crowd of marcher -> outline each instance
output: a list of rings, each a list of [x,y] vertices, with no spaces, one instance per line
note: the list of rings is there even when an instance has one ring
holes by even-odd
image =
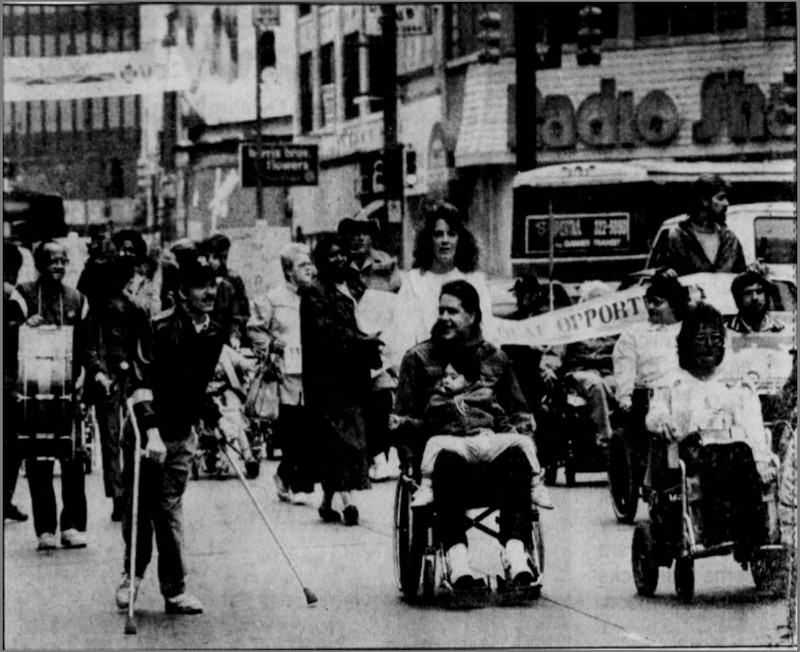
[[[195,423],[217,424],[224,437],[237,441],[251,478],[258,474],[258,459],[248,445],[246,414],[250,383],[273,387],[274,433],[283,455],[274,479],[278,499],[291,503],[322,485],[321,520],[353,526],[360,521],[354,492],[370,488],[371,482],[420,471],[415,509],[434,503],[452,586],[469,589],[477,581],[470,567],[462,515],[467,506],[459,483],[478,463],[487,469],[486,482],[499,488],[502,554],[510,581],[523,586],[533,580],[524,552],[530,544],[532,510],[553,508],[542,477],[534,433],[548,421],[548,397],[567,386],[587,401],[598,448],[606,449],[616,423],[681,440],[701,429],[732,429],[752,447],[761,481],[774,481],[779,462],[764,445],[763,422],[755,390],[744,382],[732,387],[715,378],[725,350],[726,330],[720,313],[704,303],[693,302],[677,276],[701,271],[738,273],[731,289],[739,312],[728,320],[727,329],[741,333],[780,331],[784,326],[769,314],[771,283],[761,271],[746,269],[741,245],[725,224],[727,184],[720,177],[701,177],[694,186],[695,202],[686,221],[672,231],[654,258],[661,267],[646,289],[647,320],[614,337],[599,337],[563,346],[500,347],[495,338],[497,324],[476,241],[459,209],[443,201],[431,205],[416,239],[411,270],[402,273],[395,258],[377,248],[377,222],[361,215],[341,220],[337,233],[320,236],[313,249],[294,241],[279,253],[284,280],[260,296],[248,297],[243,280],[228,268],[229,238],[217,233],[202,241],[178,240],[154,263],[139,232],[97,228],[76,290],[63,284],[67,253],[57,241],[41,242],[34,251],[38,280],[16,287],[20,251],[7,242],[4,248],[4,516],[21,522],[27,518],[12,502],[20,462],[14,443],[18,345],[19,330],[47,324],[72,327],[73,382],[82,402],[92,405],[99,430],[105,492],[112,502],[111,519],[122,523],[124,571],[115,597],[119,608],[127,608],[131,581],[138,587],[157,544],[159,581],[168,613],[200,613],[203,605],[185,590],[181,505],[196,447]],[[86,547],[87,510],[82,463],[78,460],[61,460],[63,509],[57,524],[52,460],[25,459],[39,551],[57,548],[56,530],[64,547]],[[512,319],[527,319],[572,302],[532,275],[515,284],[519,309]],[[126,400],[134,400],[143,449],[135,574],[130,576],[133,449]],[[359,313],[373,292],[393,293],[394,316],[383,331],[366,332]],[[614,291],[607,283],[588,282],[581,288],[580,301],[591,301]],[[249,366],[235,356],[241,348],[252,350],[257,361]],[[390,468],[391,448],[396,448],[401,468]]]

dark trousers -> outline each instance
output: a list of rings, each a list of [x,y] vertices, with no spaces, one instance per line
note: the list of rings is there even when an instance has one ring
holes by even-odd
[[[282,458],[277,470],[277,474],[284,484],[293,492],[310,493],[314,491],[314,486],[317,474],[314,465],[316,455],[310,438],[311,432],[306,415],[306,408],[302,405],[289,405],[281,404],[277,424],[278,433],[282,454]]]
[[[16,486],[21,462],[17,445],[17,435],[16,428],[18,424],[16,420],[17,416],[15,410],[16,405],[13,394],[9,392],[4,392],[3,405],[3,501],[5,506],[11,505]]]
[[[105,495],[112,498],[123,497],[124,487],[122,477],[122,469],[120,431],[120,411],[124,406],[122,395],[120,391],[115,389],[113,394],[108,399],[98,400],[95,404],[95,413],[98,425],[103,465],[103,475]]]
[[[174,597],[184,592],[186,569],[183,551],[182,498],[187,486],[191,461],[194,454],[195,443],[193,437],[175,442],[166,442],[167,453],[164,465],[158,465],[148,460],[142,459],[140,475],[136,561],[135,575],[142,578],[152,557],[154,535],[158,553],[158,576],[162,595],[166,598]],[[125,511],[122,524],[122,530],[125,543],[124,571],[128,572],[130,568],[133,494],[133,465],[132,448],[126,441],[124,470],[125,492]]]
[[[54,461],[30,459],[25,462],[31,498],[35,531],[37,536],[46,533],[55,533],[57,528],[57,508],[53,482]],[[83,460],[79,457],[73,460],[61,460],[61,481],[62,509],[60,517],[60,528],[62,532],[71,528],[84,532],[87,524],[87,504],[85,490],[85,480]]]
[[[371,391],[364,410],[367,439],[367,452],[370,463],[374,457],[381,453],[387,454],[392,444],[391,435],[389,428],[389,416],[393,408],[393,394],[390,388]]]
[[[458,543],[467,543],[465,524],[465,511],[471,507],[497,504],[501,507],[498,522],[501,544],[505,545],[507,539],[520,539],[526,546],[531,544],[532,521],[531,488],[532,471],[529,462],[521,450],[511,449],[504,452],[491,464],[471,464],[456,454],[449,451],[442,451],[437,458],[433,474],[433,487],[438,535],[446,550]]]

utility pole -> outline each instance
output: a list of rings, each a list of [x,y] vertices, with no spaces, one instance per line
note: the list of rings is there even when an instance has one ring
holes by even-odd
[[[514,3],[515,70],[516,155],[517,173],[536,168],[537,162],[536,72],[538,61],[536,38],[531,35],[536,34],[535,25],[535,4],[527,2]]]
[[[404,192],[402,147],[398,141],[397,70],[397,41],[396,8],[395,4],[382,4],[382,46],[383,112],[384,142],[383,160],[385,196],[388,223],[399,223],[401,227],[401,242],[405,241],[405,230],[407,226],[404,219],[403,196]]]

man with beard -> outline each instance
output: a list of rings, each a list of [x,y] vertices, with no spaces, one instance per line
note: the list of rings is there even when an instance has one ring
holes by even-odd
[[[729,204],[727,196],[729,185],[721,176],[714,174],[703,174],[692,185],[693,202],[686,219],[671,229],[665,238],[660,239],[653,253],[651,266],[671,268],[680,276],[701,272],[743,272],[746,265],[742,246],[738,238],[725,224],[727,208]]]
[[[467,478],[497,492],[501,507],[498,521],[505,565],[510,580],[519,587],[533,582],[525,548],[531,544],[532,502],[542,507],[551,507],[538,463],[533,469],[521,447],[504,446],[501,433],[485,436],[481,451],[467,459],[455,451],[442,451],[437,458],[433,472],[433,492],[438,531],[447,554],[450,584],[459,591],[480,588],[481,582],[469,566],[464,514],[469,505],[465,493]],[[481,312],[478,292],[468,281],[456,280],[442,286],[439,304],[439,317],[432,330],[430,339],[415,346],[405,354],[401,366],[396,412],[401,438],[400,451],[404,466],[412,465],[426,443],[413,424],[424,420],[426,406],[437,384],[444,376],[448,360],[474,355],[479,362],[481,383],[493,391],[497,402],[504,411],[516,432],[532,435],[533,421],[506,354],[483,339],[481,332]],[[475,466],[478,461],[486,472],[475,479]]]
[[[318,513],[324,522],[337,522],[343,518],[346,525],[357,525],[359,517],[358,509],[352,500],[351,491],[370,488],[367,472],[366,435],[364,409],[371,387],[370,369],[381,368],[380,339],[367,335],[358,329],[355,316],[356,301],[346,283],[346,257],[338,239],[332,236],[321,238],[314,251],[314,262],[318,271],[318,280],[301,291],[300,312],[302,358],[302,382],[310,420],[319,437],[323,499]],[[333,508],[333,496],[338,493],[344,507],[341,514]]]
[[[773,294],[775,289],[772,283],[761,273],[755,270],[747,270],[734,279],[730,288],[738,309],[738,314],[728,317],[726,321],[727,328],[738,333],[775,333],[784,330],[785,326],[770,315],[769,310],[769,299]]]

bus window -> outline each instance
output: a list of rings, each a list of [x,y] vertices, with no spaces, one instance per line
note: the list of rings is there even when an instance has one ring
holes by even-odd
[[[754,222],[754,226],[757,258],[768,264],[796,264],[796,220],[789,217],[759,217]]]

